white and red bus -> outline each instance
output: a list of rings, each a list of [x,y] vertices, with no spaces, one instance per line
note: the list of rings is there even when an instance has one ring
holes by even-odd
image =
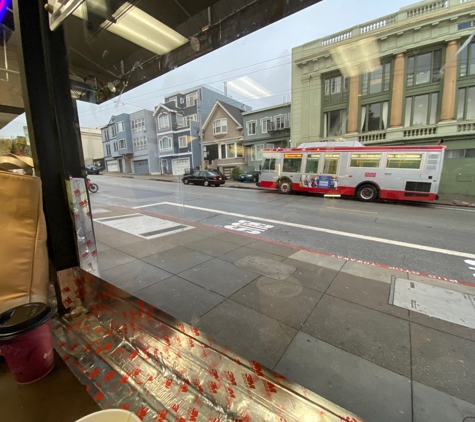
[[[276,189],[282,193],[290,193],[294,191],[305,191],[313,193],[341,196],[355,196],[362,201],[370,202],[379,198],[384,199],[414,201],[431,201],[436,199],[443,165],[445,146],[389,146],[367,147],[357,142],[337,142],[328,143],[317,143],[303,144],[298,148],[264,149],[259,185],[262,189]]]

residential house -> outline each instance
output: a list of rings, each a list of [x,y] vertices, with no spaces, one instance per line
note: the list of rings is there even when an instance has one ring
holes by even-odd
[[[242,110],[229,104],[222,103],[221,101],[217,101],[203,125],[203,143],[207,166],[211,168],[217,168],[227,176],[231,174],[233,168],[238,167],[243,167],[246,163],[243,141],[243,119]]]
[[[131,114],[124,113],[117,116],[112,116],[108,124],[101,128],[106,171],[113,172],[130,173],[141,174],[158,173],[159,171],[157,144],[155,121],[152,111],[146,110],[141,110]]]
[[[154,114],[156,121],[159,156],[160,172],[164,174],[173,174],[177,175],[200,168],[204,165],[202,153],[201,137],[202,133],[201,127],[208,117],[216,101],[229,104],[243,111],[247,111],[251,108],[237,101],[215,89],[205,85],[165,96],[164,103],[159,105],[155,109]]]
[[[290,140],[290,131],[291,107],[290,103],[283,104],[242,113],[243,117],[244,134],[243,138],[247,165],[253,169],[258,170],[262,157],[262,151],[266,148],[284,148],[289,146]]]
[[[416,3],[402,8],[397,12],[294,48],[292,54],[292,147],[304,142],[321,141],[333,136],[343,139],[356,138],[366,145],[414,145],[443,143],[447,148],[439,193],[475,195],[475,40],[469,39],[473,33],[473,1],[449,0],[431,0]]]

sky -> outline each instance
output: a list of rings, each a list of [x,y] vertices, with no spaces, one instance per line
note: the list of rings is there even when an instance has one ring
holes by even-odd
[[[123,113],[132,113],[144,108],[152,110],[162,101],[164,96],[174,92],[206,84],[223,91],[225,82],[247,76],[270,94],[256,98],[252,98],[228,86],[228,94],[237,100],[255,109],[281,104],[290,100],[291,88],[291,54],[292,48],[392,13],[414,2],[409,0],[324,0],[318,3],[204,56],[98,106],[90,103],[78,102],[79,119],[81,127],[98,127],[108,123],[111,116]],[[8,137],[23,134],[23,127],[26,123],[25,114],[19,116],[0,131],[0,137]]]

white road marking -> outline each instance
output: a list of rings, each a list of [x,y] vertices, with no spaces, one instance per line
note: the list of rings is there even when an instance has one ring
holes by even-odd
[[[337,210],[352,212],[361,213],[373,214],[378,215],[378,213],[376,212],[367,211],[351,209],[342,208],[332,207],[324,207],[327,209],[334,210],[332,209]]]
[[[337,235],[347,237],[387,244],[438,253],[465,258],[475,259],[475,254],[471,254],[463,252],[444,249],[398,241],[370,236],[353,233],[345,232],[329,229],[276,220],[265,218],[218,210],[188,205],[166,202],[162,202],[160,203],[152,204],[135,207],[135,209],[161,205],[167,205],[204,211],[247,219],[251,219],[264,222],[309,230]]]
[[[432,203],[430,208],[435,209],[446,209],[454,211],[458,211],[473,212],[471,213],[475,212],[475,209],[467,208],[462,208],[454,206],[445,206],[433,204]]]
[[[240,220],[236,222],[229,225],[225,225],[224,228],[231,230],[248,233],[249,234],[260,234],[269,229],[275,226],[252,222],[244,220]]]
[[[99,222],[103,221],[112,220],[120,218],[135,216],[142,215],[138,213],[133,213],[134,214],[115,215],[117,216],[106,217],[94,218],[94,220]]]

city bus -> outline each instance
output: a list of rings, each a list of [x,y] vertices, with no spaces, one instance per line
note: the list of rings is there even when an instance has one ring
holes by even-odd
[[[367,147],[358,142],[340,142],[336,143],[316,142],[301,145],[297,148],[264,149],[258,186],[263,189],[274,189],[284,194],[288,194],[295,190],[332,196],[356,196],[360,201],[371,202],[379,198],[383,199],[413,201],[431,201],[438,198],[438,191],[443,164],[445,146],[440,145],[424,146],[383,146]]]

